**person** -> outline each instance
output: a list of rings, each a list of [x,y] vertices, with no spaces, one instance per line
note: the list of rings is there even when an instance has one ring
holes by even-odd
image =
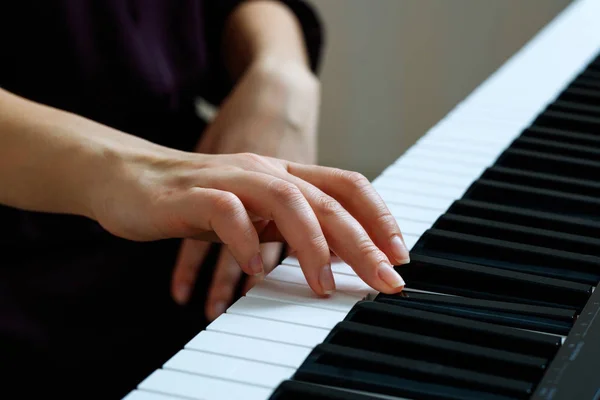
[[[3,381],[10,383],[21,377],[34,384],[30,388],[80,397],[119,398],[162,364],[282,259],[285,245],[298,256],[308,284],[317,294],[326,296],[336,289],[329,262],[332,252],[351,265],[365,282],[383,293],[400,292],[405,284],[392,266],[409,262],[399,226],[370,184],[360,173],[315,165],[320,89],[318,74],[324,33],[316,12],[304,2],[291,0],[137,1],[48,0],[43,2],[5,2],[2,7],[2,62],[0,66],[0,219],[0,328]],[[200,119],[194,103],[200,97],[218,106],[216,117],[208,123]]]

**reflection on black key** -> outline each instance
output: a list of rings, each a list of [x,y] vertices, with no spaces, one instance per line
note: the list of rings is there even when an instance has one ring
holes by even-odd
[[[373,396],[366,393],[364,394],[353,392],[340,388],[328,387],[306,382],[290,380],[286,380],[280,384],[269,398],[269,400],[304,400],[308,399],[321,400],[374,400]]]
[[[366,350],[389,355],[438,363],[465,369],[474,369],[480,372],[511,378],[523,380],[535,380],[540,378],[549,363],[549,359],[489,348],[468,343],[437,338],[430,335],[409,333],[347,321],[342,321],[336,325],[324,341],[327,344],[334,344],[351,348]]]
[[[540,139],[524,137],[520,137],[513,141],[513,142],[510,146],[511,149],[520,149],[540,152],[543,153],[559,155],[594,161],[600,159],[600,149],[581,145],[568,144],[560,142],[556,142]]]
[[[553,111],[546,111],[536,118],[534,124],[547,127],[571,130],[593,134],[600,134],[600,118],[578,115],[565,112]]]
[[[340,378],[350,375],[346,371],[350,372],[353,379],[362,376],[364,380],[371,380],[373,391],[382,393],[395,394],[387,391],[385,387],[380,386],[377,381],[386,381],[391,383],[393,378],[398,378],[414,382],[415,386],[419,384],[447,386],[449,391],[466,389],[522,398],[530,396],[533,390],[533,384],[529,382],[505,378],[428,362],[414,360],[340,346],[328,344],[321,344],[314,349],[298,372],[299,378],[306,366],[320,367],[320,366],[337,368]],[[408,385],[400,385],[399,390],[404,391]],[[414,390],[418,395],[421,390]],[[410,393],[404,392],[405,396]]]
[[[593,148],[600,149],[600,136],[549,128],[532,125],[519,136],[525,138],[533,138],[552,141],[556,143],[561,143],[585,146],[589,148]]]
[[[450,213],[440,216],[432,228],[490,238],[531,245],[565,251],[584,254],[595,255],[600,255],[600,239],[563,233],[544,229],[526,227],[520,225],[488,220],[486,219],[462,216]]]
[[[598,257],[522,244],[488,238],[434,229],[429,229],[420,239],[422,245],[418,247],[418,252],[416,246],[412,251],[417,253],[455,260],[548,277],[556,278],[594,285],[600,281],[600,258]]]
[[[600,182],[563,177],[513,168],[495,166],[485,170],[481,177],[481,179],[536,188],[562,192],[567,194],[571,194],[592,197],[600,199]]]
[[[585,88],[569,87],[560,94],[559,99],[561,100],[570,101],[584,104],[593,105],[600,105],[600,90],[591,89]]]
[[[411,263],[396,268],[407,282],[407,288],[411,288],[479,299],[538,305],[566,309],[569,314],[574,310],[581,310],[586,303],[592,291],[592,286],[563,280],[548,278],[480,265],[433,257],[421,254],[419,242],[411,252]]]
[[[567,216],[530,210],[478,201],[472,200],[462,199],[454,202],[450,207],[447,212],[453,214],[461,215],[489,220],[536,228],[579,236],[585,236],[596,239],[600,237],[600,223],[579,218],[574,218]]]
[[[487,323],[399,306],[370,301],[365,301],[355,305],[349,313],[345,320],[411,333],[428,335],[450,340],[461,341],[468,340],[469,343],[501,350],[516,352],[550,359],[555,353],[560,345],[561,341],[559,337]]]
[[[547,189],[540,189],[523,185],[505,183],[484,179],[479,179],[468,189],[463,198],[488,202],[542,211],[588,219],[600,220],[600,198],[568,193]]]
[[[406,289],[402,296],[394,295],[387,295],[383,294],[379,295],[377,301],[393,305],[396,304],[418,309],[466,318],[486,322],[495,323],[501,325],[550,333],[566,336],[572,326],[572,321],[562,321],[564,320],[537,316],[533,313],[521,312],[515,312],[503,309],[501,305],[485,307],[491,303],[504,304],[497,302],[475,299],[460,299],[470,301],[472,304],[456,304],[449,300],[452,296],[441,295],[437,295],[435,300],[423,300],[416,297],[419,293],[409,293]],[[564,311],[561,308],[556,310]]]
[[[596,180],[600,173],[600,161],[581,160],[576,158],[549,154],[526,150],[507,148],[496,161],[495,165],[538,172],[584,180]]]
[[[548,105],[547,110],[552,111],[557,111],[566,113],[570,113],[579,115],[583,115],[593,117],[600,117],[600,106],[581,103],[563,100],[558,100]],[[588,87],[596,89],[600,89],[600,82],[594,83],[598,86],[594,87],[588,80],[584,80],[579,83],[589,82],[583,87]]]

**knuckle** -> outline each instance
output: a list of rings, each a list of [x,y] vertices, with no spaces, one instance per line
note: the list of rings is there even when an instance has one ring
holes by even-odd
[[[257,154],[256,153],[244,152],[245,153],[240,153],[239,155],[245,164],[249,166],[254,166],[261,165],[265,163],[264,157]]]
[[[294,204],[298,203],[302,200],[303,196],[299,188],[293,184],[279,179],[275,179],[268,184],[268,189],[271,195],[278,201],[282,203],[290,203]]]
[[[318,198],[316,204],[317,212],[321,215],[327,217],[336,217],[341,215],[344,211],[343,207],[339,204],[336,200],[329,196],[323,195]]]
[[[240,200],[232,193],[227,192],[223,192],[213,197],[213,206],[217,214],[235,215],[240,212],[240,207],[242,207]]]
[[[386,261],[386,259],[381,252],[370,239],[363,239],[358,243],[357,248],[360,255],[364,258],[375,260],[378,262],[382,262]]]
[[[389,211],[385,210],[381,210],[375,218],[374,222],[376,226],[381,227],[385,229],[394,231],[398,230],[396,219],[394,217]]]
[[[354,171],[342,171],[340,174],[343,181],[345,185],[346,185],[353,190],[362,191],[370,186],[370,181],[362,174],[358,172]]]

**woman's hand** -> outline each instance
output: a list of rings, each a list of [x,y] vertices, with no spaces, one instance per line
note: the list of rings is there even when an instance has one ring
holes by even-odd
[[[264,271],[260,255],[260,241],[285,241],[296,253],[309,286],[318,294],[325,295],[336,289],[330,266],[330,250],[351,266],[366,283],[380,292],[391,293],[401,290],[405,283],[393,269],[391,263],[407,263],[408,253],[403,244],[401,233],[394,218],[366,178],[357,173],[331,168],[299,164],[249,153],[221,155],[192,154],[170,150],[143,152],[129,148],[128,156],[109,157],[104,175],[107,179],[97,181],[89,197],[94,200],[90,207],[91,214],[104,228],[118,236],[133,240],[145,241],[177,237],[207,240],[216,236],[229,248],[233,257],[246,274],[255,275]],[[181,283],[191,286],[195,277],[188,274]]]
[[[260,59],[251,66],[222,106],[217,116],[204,134],[196,149],[197,153],[226,154],[248,152],[308,164],[316,163],[316,127],[319,107],[320,89],[318,79],[305,65],[294,62],[282,62],[275,59]],[[206,314],[211,321],[219,316],[231,303],[242,276],[242,271],[228,249],[224,245],[217,260],[206,302]],[[211,246],[210,242],[191,239],[186,239],[182,245],[176,263],[172,285],[173,297],[182,304],[189,300],[189,283],[196,277]],[[278,264],[283,247],[282,243],[266,243],[261,245],[261,253],[266,274]],[[245,280],[243,293],[250,289],[262,275]]]

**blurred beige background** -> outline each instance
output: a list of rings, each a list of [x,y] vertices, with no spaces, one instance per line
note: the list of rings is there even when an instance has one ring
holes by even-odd
[[[322,69],[323,101],[320,122],[319,160],[321,164],[359,171],[372,179],[397,158],[424,133],[445,115],[567,5],[571,1],[565,0],[309,0],[320,14],[326,28],[326,45]]]

